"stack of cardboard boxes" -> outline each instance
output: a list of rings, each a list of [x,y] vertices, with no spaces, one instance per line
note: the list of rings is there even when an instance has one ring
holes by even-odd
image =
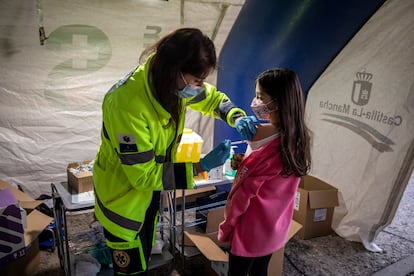
[[[38,236],[52,221],[52,218],[34,209],[43,202],[36,200],[0,179],[0,266],[1,275],[33,275],[38,268],[40,262]]]

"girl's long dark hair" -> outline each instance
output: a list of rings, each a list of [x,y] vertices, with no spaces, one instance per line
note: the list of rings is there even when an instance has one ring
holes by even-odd
[[[171,115],[174,121],[178,123],[182,100],[176,96],[176,91],[178,90],[177,83],[177,78],[182,73],[188,73],[197,77],[206,75],[216,68],[217,60],[214,43],[198,29],[194,28],[182,28],[173,31],[163,37],[153,45],[146,49],[140,56],[140,62],[150,55],[154,53],[151,61],[149,78],[149,82],[154,91],[154,95],[160,103]]]
[[[310,141],[310,132],[305,123],[305,102],[300,82],[296,73],[286,68],[273,68],[262,73],[258,76],[257,81],[263,91],[272,97],[276,102],[278,107],[280,126],[280,131],[281,143],[280,148],[282,160],[284,167],[283,174],[288,175],[294,174],[298,176],[303,176],[309,173],[311,164]]]

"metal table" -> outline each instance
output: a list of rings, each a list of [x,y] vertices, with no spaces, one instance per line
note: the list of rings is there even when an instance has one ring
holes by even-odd
[[[68,228],[66,214],[69,213],[74,213],[86,211],[86,210],[93,211],[94,205],[94,200],[93,193],[85,197],[83,197],[70,191],[66,182],[58,182],[54,183],[51,183],[54,217],[56,225],[58,254],[61,267],[64,271],[64,274],[68,276],[74,275],[74,271],[71,271],[71,263],[68,233]],[[166,264],[174,259],[174,256],[167,250],[163,250],[161,254],[154,254],[151,256],[151,260],[149,264],[149,269],[152,269],[162,265]],[[167,191],[169,200],[168,209],[170,217],[175,207],[175,192],[171,196],[171,192]],[[175,220],[172,222],[170,237],[174,243],[175,241]],[[161,227],[165,227],[166,224],[161,221]]]
[[[92,210],[94,206],[94,200],[87,201],[79,203],[72,203],[72,193],[70,193],[67,187],[67,182],[58,182],[56,183],[51,183],[54,217],[56,225],[57,235],[57,242],[58,254],[60,262],[61,267],[64,271],[65,275],[72,275],[70,262],[69,245],[67,226],[66,212],[78,212],[86,210]]]

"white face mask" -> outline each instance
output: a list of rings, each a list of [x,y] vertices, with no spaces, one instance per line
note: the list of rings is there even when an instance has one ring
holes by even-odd
[[[177,93],[178,97],[183,98],[187,98],[194,97],[204,92],[205,88],[202,86],[197,86],[189,84],[185,79],[182,73],[180,73],[181,77],[186,85],[183,89],[178,91]]]
[[[270,120],[270,113],[275,110],[271,110],[266,106],[270,103],[274,101],[275,100],[272,100],[266,103],[263,103],[263,101],[258,99],[256,97],[252,99],[251,106],[250,106],[252,110],[256,116],[259,120]]]

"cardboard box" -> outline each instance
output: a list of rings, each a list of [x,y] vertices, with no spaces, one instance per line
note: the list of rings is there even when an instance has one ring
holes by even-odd
[[[0,236],[0,248],[9,248],[6,250],[0,250],[0,265],[2,267],[8,263],[11,265],[17,260],[28,254],[28,249],[32,248],[37,241],[38,236],[50,223],[54,219],[34,209],[43,202],[35,200],[33,198],[17,189],[11,185],[1,180],[0,181],[0,190],[10,190],[17,201],[19,206],[23,208],[27,212],[26,223],[27,225],[25,229],[23,225],[24,222],[21,216],[8,217],[2,214],[1,216],[1,220],[9,223],[2,223],[0,227],[0,232],[3,232]],[[22,228],[24,229],[23,234],[23,241],[17,238],[9,239],[6,237],[16,236],[13,232],[18,232]],[[14,226],[12,228],[2,227],[9,224]],[[11,206],[16,206],[15,204],[11,204]],[[10,233],[7,235],[3,234],[5,233]]]
[[[204,187],[196,189],[186,189],[185,192],[185,199],[186,207],[192,207],[193,204],[194,206],[198,198],[200,198],[208,196],[214,193],[216,189],[213,185],[208,187]],[[177,206],[179,211],[180,209],[182,204],[183,190],[181,189],[177,189],[176,192],[176,200]]]
[[[217,240],[218,226],[220,222],[224,219],[224,208],[217,208],[208,213],[207,226],[205,234],[197,233],[190,233],[185,230],[185,235],[201,252],[211,263],[211,266],[216,275],[227,275],[228,269],[228,254],[220,248],[229,246],[221,243]],[[273,254],[268,267],[268,275],[277,276],[281,276],[283,271],[284,247],[273,253]],[[285,242],[286,243],[300,230],[302,226],[294,220],[292,220],[287,238]]]
[[[24,240],[25,219],[27,221],[22,214],[18,201],[10,189],[2,189],[0,192],[0,234],[1,232],[0,241],[0,265],[10,262],[26,254],[26,250]]]
[[[67,169],[67,176],[68,186],[72,189],[78,193],[88,192],[93,190],[93,178],[92,169],[93,163],[89,160],[84,161],[80,164],[77,162],[68,164]]]
[[[226,203],[226,200],[220,200],[222,201],[217,201],[212,203],[219,204],[214,207],[210,207],[210,209],[205,209],[197,210],[196,213],[196,218],[198,222],[198,226],[201,230],[207,234],[213,232],[218,231],[217,226],[218,226],[220,222],[224,220],[224,214],[223,209]]]
[[[335,206],[339,206],[338,195],[338,190],[334,187],[323,181],[310,175],[302,177],[297,193],[295,201],[294,214],[293,216],[294,220],[302,224],[303,228],[299,231],[298,236],[303,239],[307,239],[315,237],[328,235],[333,232],[331,226]]]

